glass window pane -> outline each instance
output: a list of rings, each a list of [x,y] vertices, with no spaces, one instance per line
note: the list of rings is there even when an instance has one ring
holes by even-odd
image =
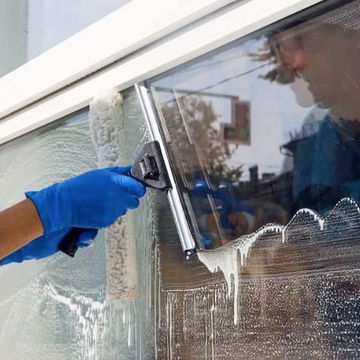
[[[83,360],[154,359],[154,332],[153,305],[155,268],[154,263],[152,222],[147,205],[153,200],[148,196],[142,200],[142,207],[127,214],[126,221],[135,225],[125,236],[131,236],[137,246],[138,293],[135,300],[121,301],[111,299],[106,296],[106,261],[104,236],[101,232],[91,247],[78,250],[74,259],[61,254],[38,261],[28,261],[21,264],[11,264],[0,268],[0,358],[15,360],[25,359],[32,360]],[[38,189],[97,167],[97,155],[91,139],[88,120],[88,111],[83,111],[0,146],[0,210],[5,208],[23,199],[25,191]],[[129,122],[134,126],[130,131],[121,133],[121,165],[133,163],[135,154],[134,147],[149,138],[142,111],[133,88],[123,92],[124,102],[118,121],[123,124]]]
[[[359,229],[359,141],[358,112],[359,70],[358,53],[360,40],[359,27],[359,0],[345,3],[338,1],[312,8],[271,27],[242,39],[148,82],[176,177],[190,219],[197,222],[193,228],[195,235],[205,237],[208,247],[224,246],[198,253],[207,268],[195,257],[185,262],[181,257],[181,248],[165,211],[158,217],[161,282],[158,351],[160,358],[214,359],[353,359],[359,357],[359,333],[358,329],[360,264]],[[266,226],[269,222],[284,226]],[[264,231],[253,232],[264,226]]]
[[[360,38],[357,26],[357,0],[343,8],[339,8],[317,18],[299,17],[295,26],[280,24],[234,43],[224,48],[149,82],[174,167],[177,179],[196,237],[203,239],[207,248],[217,247],[243,235],[251,233],[269,223],[285,225],[300,208],[310,208],[323,216],[345,197],[358,199],[360,174],[359,159],[357,97],[360,82],[357,50]]]
[[[105,281],[104,241],[101,234],[92,248],[77,252],[75,260],[61,254],[52,258],[9,265],[0,268],[0,323],[1,335],[0,340],[1,354],[10,359],[55,359],[69,359],[70,353],[73,359],[85,358],[90,351],[99,351],[103,345],[96,332],[101,326],[101,315],[97,306],[101,308]],[[87,120],[88,112],[84,111],[59,121],[1,146],[0,155],[0,208],[3,209],[19,201],[24,199],[24,192],[30,190],[38,190],[53,183],[96,167],[96,154],[90,139]],[[90,316],[94,317],[92,329]],[[95,350],[95,339],[99,347]]]

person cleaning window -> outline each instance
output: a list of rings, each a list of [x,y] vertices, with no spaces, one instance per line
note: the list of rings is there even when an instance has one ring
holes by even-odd
[[[121,216],[125,215],[127,210],[138,208],[139,200],[146,192],[145,186],[133,178],[127,175],[131,167],[114,167],[89,171],[60,183],[54,184],[42,190],[26,192],[26,199],[0,212],[0,266],[14,262],[20,263],[26,260],[43,258],[54,254],[58,251],[59,243],[73,228],[80,229],[77,233],[77,247],[86,247],[96,237],[98,230],[111,225]]]

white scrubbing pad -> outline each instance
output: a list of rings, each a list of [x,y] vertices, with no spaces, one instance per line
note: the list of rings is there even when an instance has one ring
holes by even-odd
[[[105,231],[107,258],[107,294],[110,298],[122,300],[132,299],[136,297],[138,280],[135,241],[132,231],[133,229],[131,216],[127,215],[117,221]],[[122,109],[123,99],[120,93],[115,90],[108,90],[94,97],[90,105],[90,112],[89,119],[91,135],[97,154],[99,167],[107,167],[118,166],[122,164],[121,157],[121,137],[124,136],[121,131],[123,124]]]

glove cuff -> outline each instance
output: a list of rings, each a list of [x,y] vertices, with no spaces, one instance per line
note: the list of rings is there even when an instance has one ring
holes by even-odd
[[[57,231],[71,226],[70,215],[65,209],[67,208],[65,201],[59,194],[59,184],[54,184],[40,191],[30,191],[25,193],[26,197],[33,202],[34,206],[35,206],[43,226],[45,236]]]

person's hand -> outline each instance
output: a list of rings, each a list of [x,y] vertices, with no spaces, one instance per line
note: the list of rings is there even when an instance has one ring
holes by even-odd
[[[67,227],[67,229],[60,230],[50,234],[42,236],[34,240],[25,246],[4,258],[0,260],[0,265],[4,265],[15,262],[20,263],[26,260],[37,259],[45,258],[54,254],[58,251],[58,247],[60,242],[64,237],[71,229]],[[96,236],[99,230],[95,229],[83,229],[83,231],[78,234],[77,242],[77,246],[81,248],[89,246],[90,243]]]
[[[27,192],[26,196],[33,202],[40,217],[44,230],[44,235],[34,240],[15,252],[0,260],[1,265],[33,259],[39,259],[52,255],[58,251],[59,243],[75,226],[78,230],[76,234],[76,242],[78,247],[87,247],[96,236],[99,228],[107,227],[113,223],[129,209],[135,209],[139,204],[139,198],[145,194],[145,186],[127,175],[131,167],[115,168],[93,170],[58,184],[54,184],[40,191]]]
[[[117,218],[125,214],[127,210],[136,208],[139,204],[139,198],[145,194],[145,186],[136,180],[126,175],[129,173],[130,167],[116,167],[89,171],[83,174],[65,181],[61,183],[52,185],[38,192],[30,192],[26,193],[27,197],[32,201],[37,209],[44,228],[44,236],[48,235],[63,229],[75,227],[79,228],[94,229],[104,228],[114,223]]]

